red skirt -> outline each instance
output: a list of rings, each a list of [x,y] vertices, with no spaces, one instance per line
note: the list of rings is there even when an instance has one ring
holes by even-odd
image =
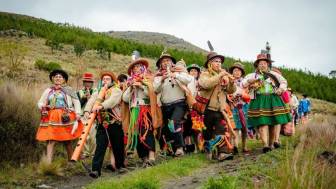
[[[50,140],[59,141],[64,141],[73,140],[79,137],[80,136],[83,129],[83,125],[81,121],[79,119],[78,123],[78,127],[74,134],[72,136],[71,132],[74,124],[76,120],[76,115],[73,111],[68,113],[70,119],[66,122],[62,121],[62,115],[67,112],[63,109],[51,109],[53,110],[49,110],[47,115],[43,116],[42,116],[39,128],[36,135],[36,139],[39,141],[46,141]]]

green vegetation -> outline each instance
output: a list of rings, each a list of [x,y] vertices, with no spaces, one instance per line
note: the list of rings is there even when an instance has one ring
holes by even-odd
[[[298,133],[295,137],[283,138],[282,142],[285,147],[281,149],[259,156],[256,162],[246,162],[240,165],[236,175],[229,175],[223,174],[220,178],[210,179],[202,186],[209,189],[220,188],[278,188],[282,189],[289,188],[299,189],[308,188],[328,188],[335,185],[336,181],[335,157],[336,145],[335,136],[336,138],[335,117],[318,115],[314,117],[314,121],[303,127],[299,128]],[[332,158],[322,155],[327,152],[334,153]],[[226,186],[221,184],[226,182]]]
[[[103,33],[95,33],[88,29],[74,26],[73,25],[57,23],[57,24],[41,19],[36,19],[31,17],[14,14],[4,13],[0,13],[0,30],[5,30],[14,29],[27,32],[31,36],[36,36],[46,38],[53,51],[57,50],[61,43],[75,45],[73,44],[83,43],[89,49],[95,49],[101,55],[106,52],[107,54],[113,52],[118,54],[129,55],[136,49],[145,57],[158,58],[164,48],[162,45],[153,45],[140,43],[124,39],[113,38]],[[204,62],[205,57],[204,54],[187,51],[182,51],[175,49],[169,49],[168,51],[175,57],[179,59],[183,58],[186,62],[192,62],[200,64]]]
[[[96,33],[87,28],[77,27],[69,24],[53,23],[45,20],[14,14],[4,13],[0,13],[0,30],[5,30],[14,29],[24,31],[30,36],[36,36],[46,38],[48,43],[53,51],[62,49],[62,44],[69,44],[74,45],[74,51],[79,58],[85,50],[95,49],[101,58],[111,58],[111,52],[124,55],[130,55],[132,51],[136,49],[141,52],[142,56],[157,59],[164,48],[161,44],[146,44],[125,39],[113,38],[103,33]],[[301,93],[305,93],[312,97],[334,102],[336,102],[336,93],[333,92],[336,90],[336,78],[331,79],[326,76],[300,70],[281,68],[283,75],[287,78],[289,85],[293,90]],[[168,52],[178,59],[183,58],[188,64],[195,63],[202,65],[205,60],[205,53],[194,52],[170,48]],[[227,68],[236,61],[234,58],[227,57],[224,64]],[[246,68],[247,73],[254,71],[252,64],[248,62],[243,62]]]
[[[198,168],[205,166],[208,161],[205,158],[201,153],[196,155],[192,155],[181,158],[175,159],[165,162],[153,167],[145,169],[137,170],[125,175],[118,179],[119,178],[102,179],[95,182],[89,185],[88,188],[97,188],[104,189],[102,188],[127,189],[155,189],[160,188],[161,184],[160,181],[188,175],[193,171]]]
[[[28,87],[18,86],[11,82],[4,84],[0,83],[0,134],[1,132],[0,139],[1,143],[0,148],[0,166],[2,162],[15,162],[16,165],[30,161],[36,161],[42,153],[41,145],[39,145],[35,138],[36,130],[39,124],[39,113],[37,109],[37,101],[39,97],[38,90],[32,90],[32,86]]]
[[[3,60],[0,60],[0,65],[7,64],[7,70],[2,70],[3,74],[9,78],[12,79],[21,74],[24,69],[23,60],[29,49],[24,46],[21,46],[20,44],[10,41],[4,40],[0,45],[0,57],[3,57]]]
[[[62,69],[61,65],[55,62],[51,62],[47,63],[43,60],[37,60],[35,63],[35,67],[40,70],[42,70],[50,72],[56,69]]]

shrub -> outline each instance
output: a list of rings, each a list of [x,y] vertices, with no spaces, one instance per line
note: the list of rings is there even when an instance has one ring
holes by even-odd
[[[55,62],[51,62],[47,63],[45,61],[41,60],[37,60],[35,63],[35,67],[40,70],[42,70],[50,72],[56,69],[62,69],[61,65]]]
[[[25,162],[32,160],[38,160],[42,150],[42,146],[38,144],[35,138],[36,132],[39,122],[39,112],[36,105],[38,99],[41,94],[36,92],[40,92],[36,86],[32,91],[32,87],[28,88],[29,87],[18,86],[13,83],[0,83],[0,134],[0,163],[11,161],[16,163]]]

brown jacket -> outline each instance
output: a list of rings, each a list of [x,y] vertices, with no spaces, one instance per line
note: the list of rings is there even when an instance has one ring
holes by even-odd
[[[212,75],[207,71],[201,73],[199,80],[199,85],[200,87],[199,91],[199,95],[203,97],[209,99],[210,97],[210,101],[207,108],[208,109],[215,111],[224,111],[225,109],[226,99],[226,95],[234,93],[236,91],[236,87],[234,83],[230,82],[227,86],[222,86],[219,84],[221,79],[223,75],[224,74]]]

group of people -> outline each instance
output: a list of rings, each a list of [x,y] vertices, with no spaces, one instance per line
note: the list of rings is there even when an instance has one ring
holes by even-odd
[[[134,59],[128,66],[127,74],[120,74],[117,78],[113,72],[106,71],[101,73],[97,88],[94,88],[94,76],[90,73],[83,73],[83,89],[76,92],[67,85],[68,75],[64,70],[55,70],[50,73],[49,77],[53,85],[44,91],[38,103],[41,113],[41,123],[38,129],[36,138],[40,141],[47,141],[47,158],[50,163],[53,157],[55,142],[60,141],[64,142],[70,161],[72,153],[72,146],[71,141],[79,137],[82,133],[85,122],[94,116],[95,123],[86,139],[82,157],[90,157],[93,152],[92,167],[89,175],[94,178],[100,177],[107,147],[111,148],[111,163],[106,168],[113,170],[121,170],[127,167],[127,155],[136,153],[146,167],[154,165],[158,152],[177,157],[193,152],[204,152],[209,159],[216,159],[220,161],[233,159],[234,155],[239,153],[238,144],[241,137],[242,143],[242,153],[246,154],[250,152],[246,145],[247,139],[258,135],[263,144],[262,151],[265,153],[280,146],[279,136],[282,125],[291,123],[291,101],[284,98],[284,94],[288,91],[286,79],[280,73],[272,70],[272,60],[264,53],[259,54],[254,64],[255,72],[246,75],[243,64],[236,62],[227,70],[223,68],[225,57],[214,52],[210,52],[207,56],[203,68],[196,64],[186,65],[183,59],[179,61],[164,51],[156,63],[157,73],[149,70],[149,61],[143,58]],[[158,145],[160,150],[156,149]]]

